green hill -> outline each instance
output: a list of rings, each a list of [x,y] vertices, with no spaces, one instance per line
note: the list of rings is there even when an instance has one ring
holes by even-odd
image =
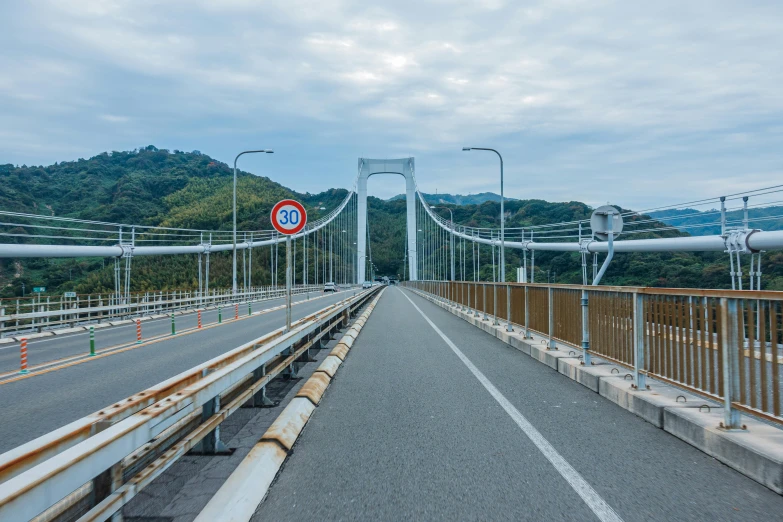
[[[500,202],[500,195],[492,192],[484,192],[480,193],[467,195],[437,194],[432,194],[422,193],[426,201],[432,205],[446,204],[459,205],[479,205],[489,201]],[[387,201],[405,200],[405,194],[400,194],[391,198]],[[514,199],[506,196],[506,200]]]
[[[721,234],[720,219],[720,210],[714,209],[704,211],[688,208],[651,212],[650,216],[672,226],[693,235],[717,235]],[[748,209],[748,227],[771,231],[772,230],[783,230],[783,206],[770,206],[769,207],[753,208]],[[741,228],[744,216],[743,210],[726,211],[726,222],[728,228]]]
[[[169,151],[149,146],[133,151],[105,153],[91,158],[45,166],[0,165],[0,209],[14,211],[130,224],[227,230],[231,230],[231,190],[232,170],[225,164],[198,152]],[[730,286],[726,256],[722,254],[617,254],[603,283],[656,286],[726,288]],[[107,292],[113,288],[113,264],[111,259],[1,259],[0,264],[0,297],[21,296],[23,282],[28,291],[34,286],[46,286],[51,293],[74,290],[80,292]],[[240,172],[238,178],[238,229],[250,230],[269,229],[269,213],[273,204],[283,197],[295,197],[307,205],[311,220],[334,208],[347,194],[342,188],[315,194],[299,194],[270,179]],[[405,229],[405,200],[369,198],[368,204],[372,257],[381,274],[395,275],[403,272]],[[197,286],[196,256],[164,256],[134,258],[132,284],[134,290],[193,288]],[[555,203],[538,200],[510,200],[506,202],[507,226],[517,227],[588,218],[592,209],[580,202]],[[577,253],[540,253],[536,254],[536,281],[581,283],[580,259]],[[492,200],[470,205],[463,199],[451,206],[457,223],[473,226],[499,227],[499,202]],[[783,253],[769,253],[764,256],[764,288],[783,290]],[[224,287],[230,284],[230,253],[214,254],[211,260],[211,287]],[[270,282],[269,248],[254,250],[253,282],[261,284]],[[5,242],[24,242],[33,229],[23,226],[0,225],[0,232],[18,234],[0,239]],[[491,279],[491,253],[489,247],[481,247],[481,276]],[[508,250],[508,280],[513,280],[520,252]],[[682,235],[679,231],[663,230],[648,237]],[[440,203],[447,195],[428,195],[428,200]],[[52,237],[49,242],[68,241]],[[277,280],[284,281],[281,268]],[[473,275],[468,255],[469,275]]]

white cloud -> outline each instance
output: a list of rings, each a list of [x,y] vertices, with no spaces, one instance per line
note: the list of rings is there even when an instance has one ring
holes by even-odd
[[[150,0],[78,1],[41,0],[35,4],[3,4],[0,15],[11,22],[0,37],[4,52],[0,59],[0,123],[41,146],[12,139],[0,144],[0,161],[40,163],[69,159],[46,151],[74,151],[86,155],[153,142],[161,147],[202,150],[226,160],[242,143],[275,142],[282,158],[287,146],[298,153],[279,165],[280,181],[310,191],[349,184],[356,155],[416,152],[420,184],[429,191],[429,183],[496,191],[494,176],[481,177],[487,159],[457,154],[463,143],[496,144],[508,156],[507,185],[520,196],[597,201],[614,200],[626,205],[643,205],[666,196],[675,185],[685,200],[700,191],[719,192],[745,176],[764,183],[779,175],[780,128],[774,127],[782,116],[783,6],[775,2],[743,5],[727,1],[639,4],[617,1],[543,0],[524,3],[451,1],[424,2],[405,0],[370,7],[356,0],[313,2],[302,0],[259,2],[251,0],[154,2]],[[107,122],[123,130],[110,136],[105,131]],[[591,178],[608,179],[600,193]],[[328,163],[313,159],[334,156]]]

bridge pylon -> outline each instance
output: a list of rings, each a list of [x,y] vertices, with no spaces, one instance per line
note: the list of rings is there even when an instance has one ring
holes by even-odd
[[[371,176],[381,174],[395,174],[403,176],[406,181],[407,247],[409,274],[409,279],[413,281],[417,280],[416,233],[417,229],[415,208],[416,200],[416,185],[414,175],[414,157],[395,159],[380,159],[358,158],[357,194],[358,198],[357,218],[358,222],[357,231],[357,283],[361,285],[365,281],[367,240],[367,181]]]

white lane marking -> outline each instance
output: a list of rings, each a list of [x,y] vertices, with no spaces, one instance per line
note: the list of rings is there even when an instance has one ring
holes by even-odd
[[[410,302],[428,323],[462,361],[485,388],[556,469],[601,521],[606,522],[623,522],[620,517],[586,481],[554,448],[538,431],[463,353],[430,319],[403,291],[403,296]]]

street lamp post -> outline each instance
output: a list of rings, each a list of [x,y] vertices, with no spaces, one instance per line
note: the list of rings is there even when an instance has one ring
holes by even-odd
[[[504,190],[503,167],[503,159],[501,155],[497,150],[490,148],[467,147],[463,147],[462,151],[481,150],[494,152],[499,157],[500,163],[500,194],[501,198],[500,203],[501,225],[500,237],[501,241],[500,254],[500,281],[505,283],[505,243],[504,224],[505,220],[504,211]],[[511,324],[511,302],[510,289],[507,288],[506,294],[507,300],[507,331],[513,331]]]
[[[239,153],[235,158],[233,172],[233,251],[232,274],[232,292],[235,296],[237,292],[237,252],[236,248],[237,240],[237,161],[239,157],[245,154],[260,153],[266,153],[270,154],[274,152],[270,149],[264,149],[260,150],[250,150]]]

